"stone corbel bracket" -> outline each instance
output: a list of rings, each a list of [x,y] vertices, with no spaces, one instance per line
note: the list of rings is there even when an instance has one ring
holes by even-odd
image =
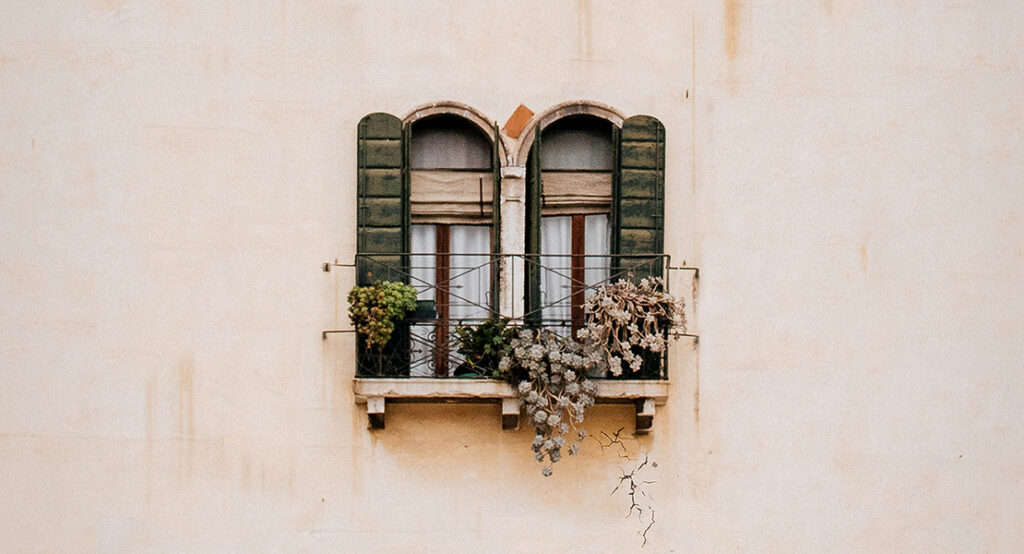
[[[509,384],[502,381],[487,379],[376,378],[357,378],[353,380],[354,403],[366,405],[369,429],[384,429],[386,424],[386,405],[392,402],[449,403],[500,402],[502,409],[502,428],[506,430],[518,429],[521,409],[521,404]],[[598,392],[596,397],[597,403],[633,403],[636,407],[636,433],[646,433],[652,429],[656,406],[664,405],[668,400],[669,382],[658,380],[608,380],[598,382]]]

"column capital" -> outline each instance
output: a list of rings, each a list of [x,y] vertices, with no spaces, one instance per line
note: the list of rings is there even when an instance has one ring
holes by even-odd
[[[502,179],[525,179],[526,171],[526,166],[503,166],[501,169],[501,175]]]

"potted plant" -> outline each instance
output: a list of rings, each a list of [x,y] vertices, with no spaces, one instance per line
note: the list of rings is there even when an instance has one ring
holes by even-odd
[[[348,294],[349,308],[349,316],[360,340],[359,345],[360,368],[369,370],[378,376],[385,375],[385,360],[392,357],[384,348],[390,344],[397,324],[410,312],[416,309],[416,289],[404,283],[389,281],[377,281],[369,285],[353,287]]]
[[[515,334],[515,329],[509,326],[506,319],[490,319],[477,325],[460,325],[454,330],[458,346],[458,352],[465,360],[455,369],[454,376],[459,377],[488,377],[495,378],[499,377],[499,364],[502,358],[506,357],[511,349],[511,341]]]

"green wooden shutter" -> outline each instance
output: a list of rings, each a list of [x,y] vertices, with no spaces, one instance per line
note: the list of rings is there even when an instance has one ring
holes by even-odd
[[[357,256],[357,285],[368,285],[378,280],[402,281],[408,283],[409,220],[408,142],[401,120],[391,114],[374,113],[363,117],[358,126],[357,145],[357,253],[371,256]],[[408,374],[409,328],[407,324],[399,324],[391,339],[381,350],[367,348],[361,337],[357,342],[357,376],[385,377]]]
[[[498,124],[494,122],[492,126],[493,130],[492,139],[493,139],[492,164],[493,178],[491,246],[493,256],[490,263],[491,273],[491,303],[490,310],[492,318],[500,313],[500,284],[501,266],[499,254],[501,253],[501,202],[501,179],[500,140]]]
[[[527,168],[526,216],[526,254],[524,258],[526,283],[524,289],[526,293],[525,303],[526,313],[524,318],[526,322],[535,324],[540,323],[541,317],[540,302],[541,290],[540,283],[541,271],[540,266],[541,240],[541,205],[542,189],[540,156],[541,144],[541,131],[538,125],[533,144],[530,151]]]
[[[406,150],[401,119],[385,113],[374,113],[363,117],[358,126],[357,171],[357,252],[361,254],[380,254],[367,258],[359,258],[356,281],[362,286],[377,280],[399,280],[408,282],[404,269],[407,265],[403,254],[409,251],[409,205],[408,182],[405,167]]]
[[[619,259],[617,271],[632,271],[636,279],[648,276],[662,276],[662,258],[644,257],[640,255],[661,255],[664,249],[664,195],[665,129],[661,122],[652,116],[640,115],[625,119],[620,133],[618,153],[618,173],[613,192],[613,254],[625,255]]]

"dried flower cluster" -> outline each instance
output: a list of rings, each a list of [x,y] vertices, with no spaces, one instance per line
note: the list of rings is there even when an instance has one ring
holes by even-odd
[[[667,334],[671,328],[685,330],[684,302],[664,292],[664,281],[659,277],[641,279],[640,284],[624,279],[609,285],[602,285],[585,303],[586,325],[578,334],[578,338],[585,342],[601,345],[604,356],[603,360],[613,375],[618,376],[623,373],[625,363],[630,371],[639,372],[643,363],[642,350],[657,353],[665,351]]]
[[[563,448],[568,444],[567,453],[572,456],[578,452],[579,443],[587,436],[585,431],[576,427],[583,422],[585,409],[593,405],[597,388],[596,384],[586,379],[587,371],[600,361],[601,354],[598,349],[586,347],[582,343],[561,337],[552,332],[522,329],[512,341],[511,355],[502,359],[498,370],[513,383],[517,394],[524,404],[536,431],[532,446],[537,461],[555,463],[561,459]],[[544,467],[542,473],[547,477],[553,472],[550,464]]]
[[[350,320],[355,327],[358,334],[365,339],[367,347],[382,349],[389,341],[395,328],[395,322],[405,317],[407,313],[416,308],[416,289],[401,282],[378,281],[370,285],[353,287],[348,294]]]

